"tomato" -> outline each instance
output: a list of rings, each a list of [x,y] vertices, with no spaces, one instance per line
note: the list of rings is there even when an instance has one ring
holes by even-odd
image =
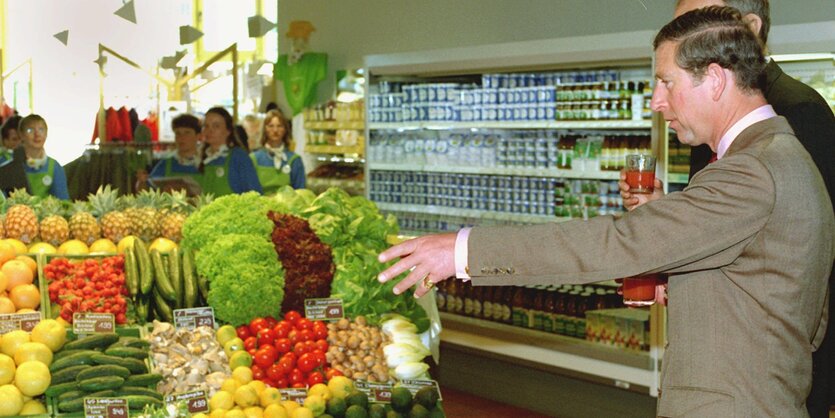
[[[313,333],[310,329],[304,329],[300,331],[299,332],[299,341],[306,342],[314,340]]]
[[[252,320],[249,325],[250,331],[253,335],[257,335],[258,331],[263,328],[266,327],[267,324],[265,319],[260,317]]]
[[[313,325],[313,322],[306,318],[302,318],[295,322],[296,328],[296,329],[303,330],[307,330],[312,329]]]
[[[307,381],[308,386],[312,386],[319,383],[323,383],[324,381],[324,377],[321,372],[315,371],[316,372],[311,372],[308,376]]]
[[[260,348],[256,353],[252,361],[261,368],[266,369],[275,363],[275,359],[276,360],[274,351],[268,350],[270,349]]]
[[[273,381],[276,381],[284,376],[285,374],[283,369],[279,363],[275,363],[268,368],[266,372],[267,377]]]
[[[246,351],[250,354],[250,356],[254,357],[258,350],[257,348],[253,348],[245,350]]]
[[[331,380],[334,377],[339,376],[343,376],[343,373],[339,370],[335,368],[327,368],[325,372],[325,376],[327,380]]]
[[[253,379],[257,380],[261,380],[265,377],[265,373],[263,369],[254,363],[251,367],[253,378]]]
[[[291,344],[289,339],[287,338],[280,338],[275,341],[275,347],[277,352],[281,355],[286,354],[284,353],[290,352],[291,348]]]
[[[294,345],[299,342],[301,341],[300,338],[300,334],[298,330],[292,329],[287,336],[292,345]]]
[[[245,341],[248,337],[253,336],[248,326],[246,325],[241,325],[236,328],[236,331],[238,338]]]
[[[278,358],[278,354],[273,345],[264,345],[259,348],[259,351],[264,351],[268,353],[274,360],[274,363]]]
[[[247,337],[244,341],[244,347],[247,351],[253,348],[258,348],[259,344],[258,343],[258,338],[253,336],[249,336],[251,337]]]
[[[275,318],[271,316],[267,316],[265,319],[266,322],[269,328],[273,328],[277,323],[278,322]]]
[[[262,328],[257,332],[258,344],[261,345],[269,344],[273,345],[276,339],[276,335],[272,328]]]
[[[324,352],[320,350],[316,349],[307,354],[309,354],[315,359],[316,365],[315,367],[322,367],[325,365],[326,361],[326,356]]]
[[[319,325],[324,323],[320,322],[316,322],[313,328],[312,329],[313,335],[315,340],[323,339],[327,339],[328,335],[328,330],[326,326],[324,325]]]
[[[298,369],[305,373],[311,372],[317,365],[317,361],[314,355],[310,353],[305,353],[300,356],[297,362]]]
[[[286,376],[290,374],[290,373],[295,367],[295,363],[292,359],[286,358],[282,358],[276,364],[279,366],[282,376]]]
[[[305,345],[301,342],[299,342],[294,345],[293,352],[297,358],[300,358],[303,354],[307,353]]]
[[[329,347],[329,346],[328,342],[324,339],[319,339],[315,341],[315,344],[318,350],[320,350],[323,352],[327,352]]]
[[[289,381],[291,385],[295,384],[300,383],[304,384],[305,380],[305,378],[304,374],[300,369],[296,368],[295,368],[293,369],[292,369],[289,375]]]
[[[291,311],[293,310],[286,312],[284,316],[284,320],[288,321],[294,324],[295,324],[302,318],[301,314],[297,311]]]
[[[277,325],[273,327],[274,332],[275,331],[277,338],[283,338],[287,337],[290,332],[293,328],[293,326],[290,322],[286,321],[280,321]]]
[[[275,385],[276,388],[285,388],[289,387],[289,382],[287,378],[286,377],[282,377],[282,378],[276,380]]]

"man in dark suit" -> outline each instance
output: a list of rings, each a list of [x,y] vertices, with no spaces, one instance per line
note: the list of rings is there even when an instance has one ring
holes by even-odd
[[[0,129],[0,138],[2,138],[2,146],[0,146],[0,191],[7,196],[15,189],[28,189],[28,181],[25,171],[25,166],[26,156],[23,147],[20,146],[20,141],[18,133],[18,124],[22,118],[18,116],[13,116],[5,121]]]
[[[768,103],[772,105],[777,114],[786,118],[794,131],[797,138],[809,153],[821,173],[831,201],[835,207],[835,116],[825,100],[812,88],[785,74],[773,60],[768,61],[763,92]],[[813,355],[813,381],[812,390],[807,401],[807,407],[812,418],[824,418],[829,416],[829,407],[835,403],[835,326],[829,326],[823,344]],[[675,17],[694,9],[714,5],[724,5],[738,9],[751,30],[757,35],[765,46],[770,26],[769,0],[679,0],[675,12]],[[691,178],[708,164],[713,154],[709,147],[702,145],[691,149],[690,174]],[[830,301],[835,297],[835,265],[830,276]],[[832,315],[835,309],[830,309],[829,324],[835,323]]]
[[[664,355],[657,413],[665,417],[808,417],[804,403],[811,386],[812,352],[820,345],[826,326],[826,286],[835,254],[835,216],[819,171],[786,122],[764,99],[758,83],[766,64],[761,45],[734,8],[710,7],[683,14],[662,28],[655,40],[656,83],[651,103],[687,145],[708,144],[719,160],[697,174],[686,189],[644,204],[618,218],[607,216],[529,226],[478,227],[452,234],[425,236],[394,246],[380,255],[380,261],[400,260],[379,275],[382,283],[412,269],[393,289],[398,294],[415,285],[419,297],[450,276],[471,280],[474,285],[511,285],[585,283],[653,273],[669,273],[668,345]]]

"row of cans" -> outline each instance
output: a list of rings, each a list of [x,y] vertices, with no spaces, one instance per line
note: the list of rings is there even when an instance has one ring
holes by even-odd
[[[498,104],[554,104],[557,100],[559,91],[556,86],[543,86],[493,89],[485,88],[473,88],[458,86],[454,88],[447,88],[445,84],[434,85],[430,84],[425,85],[421,84],[413,86],[402,93],[372,94],[368,100],[370,109],[395,109],[404,105],[441,104],[463,105]]]
[[[621,75],[619,71],[612,69],[604,69],[600,70],[574,71],[532,73],[495,73],[482,75],[482,86],[485,88],[508,88],[542,86],[551,86],[572,83],[615,81],[620,79]]]

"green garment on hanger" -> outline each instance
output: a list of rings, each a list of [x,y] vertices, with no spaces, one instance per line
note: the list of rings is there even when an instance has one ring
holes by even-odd
[[[274,75],[277,80],[282,80],[287,101],[294,114],[297,114],[306,107],[310,106],[316,99],[316,89],[319,82],[325,78],[327,69],[327,54],[321,53],[305,53],[297,63],[288,65],[288,55],[281,55],[275,67]]]

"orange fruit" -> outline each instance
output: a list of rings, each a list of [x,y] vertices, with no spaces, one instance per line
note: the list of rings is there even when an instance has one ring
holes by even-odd
[[[26,244],[25,244],[21,241],[16,239],[8,238],[3,241],[9,244],[14,248],[17,255],[25,254],[29,252],[28,251]]]
[[[0,294],[5,293],[8,285],[8,279],[6,275],[1,271],[0,272]]]
[[[6,262],[15,258],[17,254],[14,247],[9,243],[5,241],[0,241],[0,266]]]
[[[8,261],[0,267],[0,271],[7,277],[8,281],[7,288],[12,289],[18,285],[27,284],[32,284],[34,279],[34,275],[27,264],[19,260],[12,260]]]
[[[0,314],[7,314],[14,313],[16,312],[16,308],[13,302],[7,297],[0,297]]]
[[[23,284],[10,289],[9,298],[14,304],[17,309],[34,309],[38,307],[40,303],[40,293],[37,287],[31,284]]]
[[[37,275],[37,263],[33,258],[26,255],[19,255],[14,259],[24,262],[30,269],[33,273],[33,275]]]

